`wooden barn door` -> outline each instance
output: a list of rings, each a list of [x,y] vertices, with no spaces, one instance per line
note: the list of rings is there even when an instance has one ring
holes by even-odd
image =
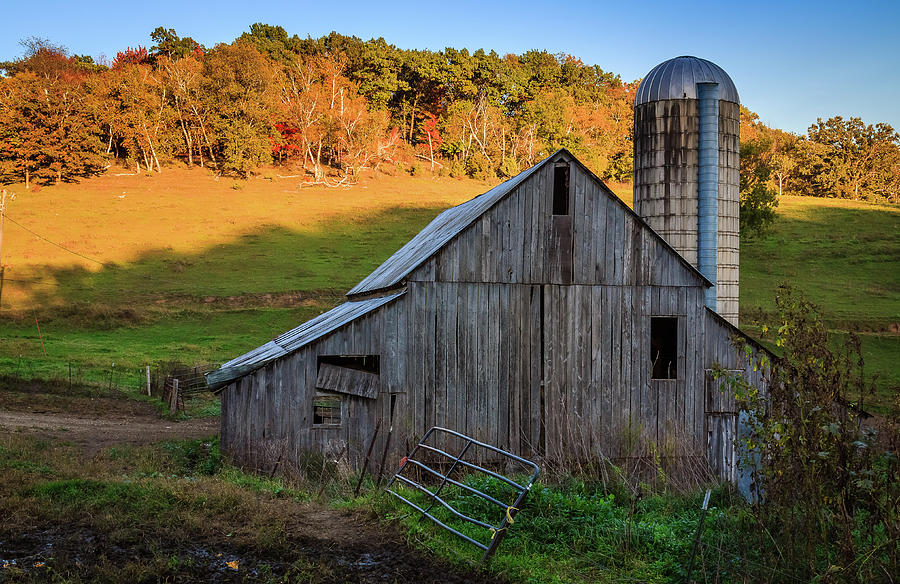
[[[723,381],[714,378],[711,370],[707,370],[705,375],[707,446],[707,458],[715,477],[722,481],[736,482],[738,463],[738,449],[736,444],[738,425],[738,411],[732,392],[719,389]]]

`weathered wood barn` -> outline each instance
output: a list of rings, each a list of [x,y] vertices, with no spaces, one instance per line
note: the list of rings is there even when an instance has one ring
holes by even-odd
[[[275,453],[297,462],[309,451],[345,456],[358,469],[377,424],[393,427],[393,456],[399,456],[432,425],[444,426],[524,456],[563,459],[601,454],[613,458],[646,455],[653,444],[667,454],[689,456],[706,454],[724,477],[731,473],[734,454],[729,444],[737,416],[732,398],[719,392],[709,373],[714,366],[745,370],[745,357],[733,347],[732,336],[741,332],[709,306],[706,294],[713,284],[565,149],[487,192],[444,212],[347,294],[346,302],[209,373],[210,387],[222,390],[221,445],[239,463],[264,468]],[[375,448],[380,452],[387,434],[382,430]],[[755,382],[760,374],[746,371]]]

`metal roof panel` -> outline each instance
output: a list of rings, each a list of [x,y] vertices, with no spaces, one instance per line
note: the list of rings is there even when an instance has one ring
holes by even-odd
[[[395,287],[408,275],[499,201],[532,175],[557,154],[555,153],[529,169],[466,202],[444,211],[408,242],[347,293],[349,297],[377,292]]]

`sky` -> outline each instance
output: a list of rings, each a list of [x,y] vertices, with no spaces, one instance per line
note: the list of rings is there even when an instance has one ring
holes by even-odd
[[[347,0],[336,2],[219,0],[213,3],[199,0],[159,0],[144,2],[1,0],[0,61],[21,57],[20,39],[37,36],[66,47],[72,53],[111,58],[126,46],[152,46],[148,33],[157,27],[174,28],[180,36],[190,36],[205,46],[232,41],[256,22],[282,26],[291,35],[318,37],[333,31],[366,39],[381,37],[400,48],[441,50],[446,47],[493,50],[501,55],[539,49],[570,54],[630,81],[641,78],[657,64],[674,56],[692,55],[714,61],[733,77],[744,105],[757,113],[765,124],[801,134],[813,123],[836,115],[861,117],[865,123],[887,122],[900,131],[900,0],[813,1],[801,0],[758,0],[754,2],[706,2],[645,0],[536,2],[532,1],[382,2]]]

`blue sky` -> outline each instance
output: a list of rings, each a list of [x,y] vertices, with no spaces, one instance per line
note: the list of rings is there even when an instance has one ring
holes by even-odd
[[[900,130],[900,0],[810,1],[705,2],[644,0],[535,2],[530,0],[511,2],[406,2],[378,3],[370,1],[306,2],[159,0],[149,2],[51,1],[0,0],[4,6],[0,29],[0,60],[13,59],[23,52],[17,41],[28,36],[45,37],[75,53],[110,57],[127,46],[150,45],[149,33],[158,26],[175,29],[182,36],[191,36],[206,46],[232,41],[256,21],[281,26],[293,35],[318,37],[333,30],[365,39],[379,36],[402,48],[483,48],[501,53],[519,53],[534,48],[572,54],[630,80],[642,77],[659,62],[678,55],[696,55],[716,62],[733,77],[744,103],[770,125],[801,133],[818,117],[859,115],[866,123],[885,122]]]

